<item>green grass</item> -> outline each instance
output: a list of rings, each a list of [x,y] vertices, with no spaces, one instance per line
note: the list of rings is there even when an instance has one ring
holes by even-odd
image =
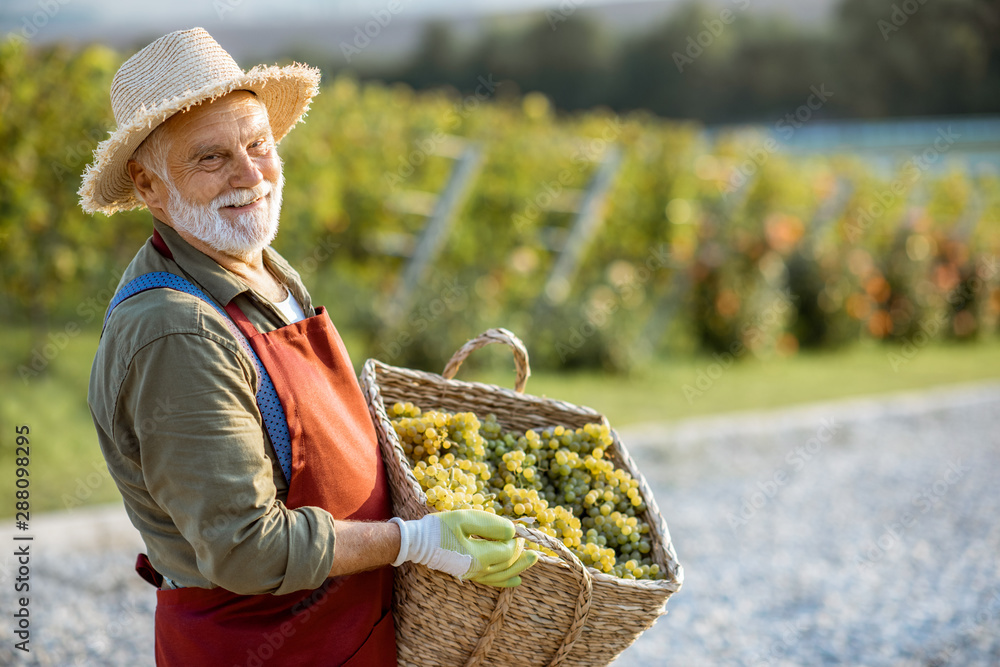
[[[98,339],[97,332],[85,332],[70,336],[61,350],[49,337],[35,343],[28,328],[0,331],[0,371],[5,390],[0,401],[0,480],[8,480],[6,487],[0,481],[0,492],[5,498],[0,507],[0,515],[13,515],[13,483],[15,426],[26,425],[30,428],[30,499],[32,511],[62,509],[86,503],[114,501],[120,497],[104,466],[87,404],[87,391],[90,369]],[[36,351],[52,358],[36,376],[32,368],[32,357]]]
[[[893,369],[889,354],[899,355],[899,349],[875,344],[862,345],[836,352],[800,354],[794,357],[763,361],[748,357],[719,372],[714,359],[701,357],[655,361],[642,370],[627,377],[615,377],[593,372],[564,373],[538,372],[529,379],[526,392],[589,406],[606,415],[613,425],[620,426],[639,422],[666,421],[738,411],[780,408],[784,406],[865,395],[904,391],[981,380],[1000,379],[1000,340],[972,345],[937,344],[920,350],[912,358]],[[477,377],[474,373],[460,373],[459,378],[513,387],[512,371],[505,373],[491,372]]]
[[[1000,378],[1000,341],[993,340],[973,345],[933,344],[917,351],[910,360],[893,369],[889,355],[900,350],[877,345],[861,345],[843,351],[762,361],[750,357],[725,369],[713,368],[711,357],[681,358],[656,361],[627,377],[588,372],[561,373],[538,372],[529,379],[527,392],[590,406],[607,415],[616,426],[746,410],[776,408],[795,404]],[[0,515],[13,515],[14,426],[27,425],[31,430],[31,504],[33,511],[62,509],[80,504],[117,501],[120,495],[106,473],[86,401],[89,372],[98,338],[97,332],[86,331],[70,337],[39,374],[23,380],[17,366],[30,366],[33,348],[42,351],[27,329],[10,328],[0,331],[0,372],[5,390],[0,401],[0,479],[7,480],[6,500],[0,506]],[[514,380],[508,353],[496,345],[476,354],[499,370],[461,369],[459,378],[511,386]],[[701,395],[685,395],[685,385],[698,389],[698,374],[702,374]]]

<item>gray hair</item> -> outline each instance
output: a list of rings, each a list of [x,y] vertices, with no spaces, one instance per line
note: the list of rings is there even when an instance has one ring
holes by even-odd
[[[137,147],[131,158],[150,171],[163,181],[169,181],[167,166],[167,157],[170,147],[170,141],[167,133],[161,124]],[[137,187],[133,183],[133,187],[137,200],[144,201]]]

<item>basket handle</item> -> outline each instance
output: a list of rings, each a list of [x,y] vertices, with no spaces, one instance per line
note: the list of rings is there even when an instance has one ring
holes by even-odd
[[[558,649],[549,664],[550,667],[558,665],[567,657],[585,627],[590,610],[593,582],[592,577],[581,561],[560,540],[515,521],[515,529],[518,536],[556,551],[569,566],[579,580],[580,590],[572,622]],[[483,662],[501,630],[504,618],[517,588],[504,588],[498,596],[495,607],[486,627],[465,667],[479,667]]]
[[[489,344],[504,344],[512,349],[515,363],[516,375],[515,392],[523,393],[527,380],[531,373],[526,349],[522,341],[509,330],[502,328],[493,328],[468,341],[451,357],[441,375],[446,379],[452,379],[465,359],[474,351]]]

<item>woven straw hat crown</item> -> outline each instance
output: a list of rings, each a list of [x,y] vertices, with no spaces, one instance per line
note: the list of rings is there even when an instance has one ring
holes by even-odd
[[[85,211],[111,213],[140,207],[144,205],[135,195],[127,170],[127,163],[136,149],[154,129],[175,113],[237,90],[251,90],[267,109],[274,140],[279,142],[304,115],[312,97],[318,92],[319,70],[298,64],[284,67],[258,66],[245,73],[229,54],[202,27],[168,34],[151,43],[127,60],[116,73],[111,86],[111,103],[117,127],[108,139],[100,143],[94,153],[94,162],[86,168],[79,193],[81,205]]]

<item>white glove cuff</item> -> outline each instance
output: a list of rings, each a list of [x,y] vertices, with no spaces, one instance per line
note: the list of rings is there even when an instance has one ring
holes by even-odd
[[[409,543],[410,543],[408,531],[404,521],[398,517],[392,517],[389,522],[394,523],[399,527],[400,533],[400,548],[396,559],[391,565],[394,567],[398,567],[409,560]]]
[[[399,526],[401,535],[401,545],[399,554],[392,564],[395,568],[407,561],[419,564],[459,577],[467,573],[471,567],[473,560],[471,556],[442,548],[442,526],[438,516],[427,515],[419,520],[404,521],[396,517],[389,520]]]

